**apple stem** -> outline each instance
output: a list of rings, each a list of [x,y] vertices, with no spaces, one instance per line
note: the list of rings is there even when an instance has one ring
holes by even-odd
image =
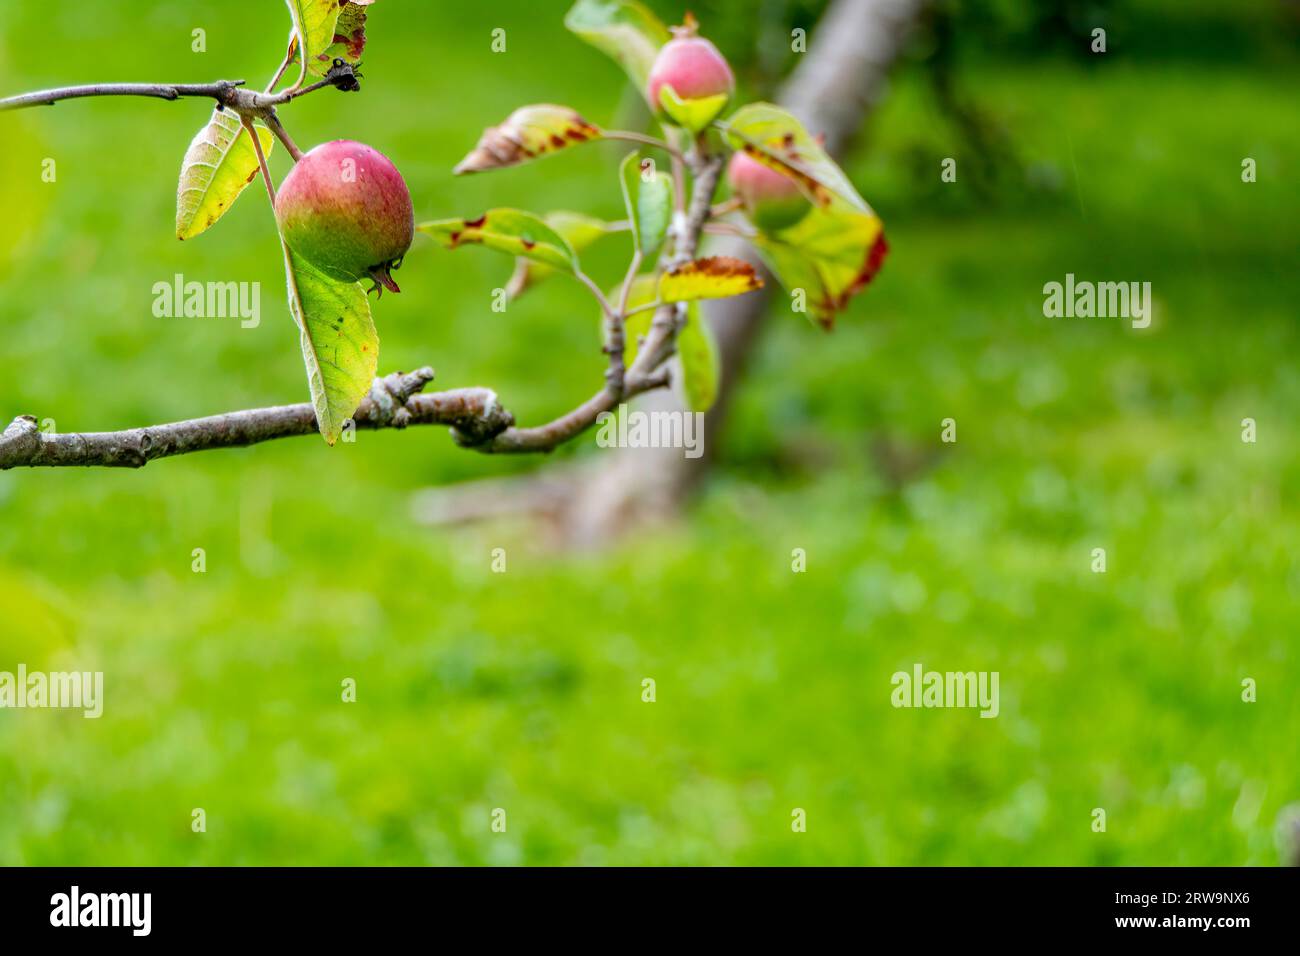
[[[295,162],[301,160],[304,154],[297,146],[288,133],[275,111],[271,109],[264,118],[268,129],[280,140]]]
[[[241,122],[253,145],[259,164],[260,171],[273,207],[276,199],[276,191],[260,140],[252,121],[247,115],[241,116]]]

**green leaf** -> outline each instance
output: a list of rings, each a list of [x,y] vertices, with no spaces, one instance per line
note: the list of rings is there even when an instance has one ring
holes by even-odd
[[[569,107],[547,104],[538,104],[519,108],[500,125],[486,129],[475,148],[453,170],[458,175],[514,166],[530,160],[547,156],[571,146],[601,138],[604,133]]]
[[[624,200],[636,248],[648,258],[657,252],[665,240],[672,215],[673,187],[672,179],[667,173],[656,170],[652,160],[643,160],[638,150],[627,156],[621,165],[620,176]]]
[[[259,165],[255,150],[237,115],[231,110],[214,110],[209,122],[194,137],[184,157],[177,191],[176,236],[182,240],[193,238],[204,232],[220,219],[243,191],[258,175]],[[264,153],[270,155],[274,140],[272,133],[260,126],[255,126]]]
[[[293,24],[290,46],[290,52],[301,65],[299,77],[294,88],[304,85],[309,73],[322,77],[332,63],[325,52],[334,44],[335,30],[342,9],[337,0],[286,0]]]
[[[565,25],[569,30],[619,63],[642,94],[646,95],[650,71],[661,47],[671,39],[670,30],[645,6],[636,0],[578,0],[566,16]]]
[[[690,411],[707,412],[716,400],[720,375],[720,362],[716,343],[711,329],[705,320],[697,303],[689,304],[686,324],[678,334],[677,349],[681,364],[684,390]]]
[[[560,210],[547,214],[544,218],[545,222],[568,241],[571,247],[576,253],[580,253],[602,237],[616,231],[611,223],[582,213]]]
[[[825,329],[832,329],[836,315],[846,307],[851,299],[868,285],[880,269],[887,251],[881,220],[873,214],[860,212],[844,203],[835,202],[828,208],[813,208],[807,216],[794,225],[773,235],[761,233],[753,240],[760,254],[778,280],[791,293],[802,292],[802,304],[810,318]],[[795,297],[796,309],[801,303],[800,297]]]
[[[743,151],[758,161],[795,180],[815,205],[825,207],[831,204],[832,196],[837,196],[862,213],[871,214],[871,209],[840,168],[794,116],[781,108],[767,103],[754,103],[742,107],[721,125],[729,142],[735,149]]]
[[[707,97],[682,99],[672,86],[665,84],[660,89],[659,96],[664,113],[676,124],[694,133],[699,133],[717,117],[730,99],[730,94],[722,93]]]
[[[683,388],[689,408],[698,412],[707,411],[716,400],[720,375],[720,361],[715,339],[696,302],[687,305],[686,323],[678,334],[676,346],[681,364]],[[625,321],[625,365],[630,368],[636,358],[640,339],[649,334],[655,312],[648,309],[630,316]],[[658,282],[655,276],[647,274],[635,277],[628,298],[629,311],[658,301]],[[615,289],[609,292],[610,301],[616,301],[622,290]]]
[[[639,339],[647,335],[650,329],[654,314],[653,310],[648,309],[627,317],[624,324],[625,332],[624,360],[627,367],[631,367],[635,360],[639,345]],[[627,307],[631,311],[658,301],[658,278],[650,274],[636,276],[629,291]],[[621,288],[610,290],[608,297],[611,302],[617,302],[621,294]]]
[[[572,275],[577,272],[577,257],[567,240],[544,221],[531,213],[509,208],[492,209],[475,220],[448,219],[422,223],[417,228],[430,236],[444,248],[455,249],[463,245],[476,244],[501,252],[530,259]]]
[[[581,213],[566,211],[556,211],[546,215],[543,220],[569,243],[575,254],[579,254],[598,240],[614,231],[610,223]],[[516,299],[532,286],[555,272],[552,267],[522,257],[517,260],[516,268],[506,288],[511,299]]]
[[[343,281],[328,276],[294,253],[283,242],[289,305],[301,334],[301,344],[311,396],[320,432],[328,444],[334,445],[340,436],[345,421],[351,417],[370,390],[376,374],[379,341],[370,310],[367,296],[360,283]]]
[[[659,299],[664,302],[671,302],[733,297],[761,288],[764,282],[757,275],[753,266],[742,260],[724,256],[717,256],[695,260],[663,274],[659,282]]]

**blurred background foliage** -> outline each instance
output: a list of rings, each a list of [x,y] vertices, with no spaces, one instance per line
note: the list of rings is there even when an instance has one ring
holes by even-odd
[[[527,528],[423,529],[410,521],[410,493],[422,487],[548,466],[462,452],[439,430],[367,435],[332,450],[313,438],[158,462],[139,472],[59,471],[0,473],[0,669],[97,669],[106,672],[106,716],[0,710],[0,864],[1277,864],[1276,819],[1300,794],[1296,757],[1300,390],[1295,358],[1300,231],[1297,4],[1272,0],[1063,2],[940,2],[919,31],[847,166],[885,221],[893,253],[831,339],[780,310],[751,369],[714,478],[686,519],[603,554],[555,554]],[[184,245],[172,237],[176,171],[207,104],[102,99],[0,116],[0,417],[31,413],[65,431],[119,428],[307,398],[269,210],[255,189],[212,232]],[[598,123],[645,122],[618,69],[563,30],[564,0],[453,4],[384,0],[373,11],[362,95],[316,94],[282,111],[299,144],[353,137],[380,147],[405,171],[421,219],[480,212],[490,204],[620,215],[616,146],[599,145],[516,170],[455,181],[449,171],[486,127],[526,102],[568,102]],[[383,370],[434,364],[442,387],[491,384],[525,423],[553,416],[587,396],[601,376],[597,315],[577,284],[552,280],[501,315],[490,308],[510,264],[480,249],[448,255],[420,241],[400,274],[404,293],[375,304]],[[264,80],[282,53],[289,24],[281,3],[55,4],[16,0],[0,5],[0,91],[96,80]],[[736,65],[746,96],[767,95],[793,63],[788,31],[816,23],[816,0],[692,0],[694,12]],[[919,661],[929,669],[1001,671],[1001,717],[889,707],[890,675]],[[1155,322],[1044,319],[1041,286],[1072,272],[1082,279],[1151,281]],[[189,280],[261,282],[262,324],[152,317],[152,286],[180,272]],[[617,238],[592,251],[591,271],[612,283],[627,253]],[[937,444],[943,418],[958,420],[957,445]],[[1089,573],[1091,548],[1108,549],[1108,573]],[[1108,30],[1108,53],[1087,52],[1093,27]],[[509,573],[489,573],[492,548],[507,548]],[[489,833],[491,808],[507,808],[508,833]],[[939,183],[942,158],[958,159],[958,182]],[[1240,441],[1242,418],[1258,421],[1259,443]],[[358,681],[358,703],[339,703],[345,677]],[[808,833],[791,833],[793,807],[808,811]],[[1258,183],[1241,182],[1242,158],[1258,161]],[[790,573],[794,547],[807,549],[808,572]],[[657,680],[657,703],[640,702],[642,678]],[[193,807],[206,809],[207,834],[190,832]],[[1107,833],[1091,832],[1092,808],[1107,809]],[[507,53],[489,51],[495,27],[507,29]],[[1245,677],[1258,681],[1258,703],[1240,701]],[[191,53],[192,29],[206,29],[207,53]],[[192,549],[206,549],[207,573],[191,573]],[[679,4],[653,0],[665,20],[680,20]],[[57,183],[40,181],[45,157],[57,160]],[[558,458],[599,453],[584,440]]]

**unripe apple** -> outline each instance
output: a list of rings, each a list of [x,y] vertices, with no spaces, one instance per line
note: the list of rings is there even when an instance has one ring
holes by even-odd
[[[697,26],[693,18],[688,18],[686,25],[673,30],[675,37],[661,48],[649,74],[647,96],[653,108],[676,124],[698,132],[719,115],[734,91],[735,83],[732,71],[726,60],[713,43],[696,35]],[[665,87],[671,87],[671,95],[665,93]]]
[[[795,224],[810,212],[810,204],[794,180],[743,152],[733,153],[728,169],[728,177],[732,190],[741,200],[748,215],[755,225],[765,232],[775,232]]]
[[[353,141],[341,140],[319,145],[300,158],[284,181],[275,202],[276,217],[284,240],[294,252],[327,274],[355,280],[368,276],[390,291],[400,291],[388,270],[398,267],[414,236],[413,206],[407,186],[393,163],[373,148]]]

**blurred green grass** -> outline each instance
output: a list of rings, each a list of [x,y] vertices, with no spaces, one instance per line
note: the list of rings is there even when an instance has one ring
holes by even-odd
[[[369,435],[333,450],[307,439],[159,462],[139,472],[64,471],[0,473],[0,667],[105,670],[106,717],[0,710],[0,864],[608,863],[613,864],[1276,864],[1273,821],[1300,793],[1297,759],[1297,488],[1296,254],[1300,241],[1294,60],[1145,56],[1128,50],[1103,66],[1056,57],[971,56],[958,76],[1007,130],[1036,187],[1004,186],[993,202],[965,185],[962,146],[926,85],[924,58],[904,65],[849,168],[888,226],[891,260],[831,338],[777,314],[740,400],[723,465],[687,521],[604,555],[560,555],[510,529],[428,531],[409,522],[412,489],[542,466],[468,455],[435,430]],[[269,210],[254,190],[211,233],[183,245],[172,238],[175,172],[206,106],[102,99],[0,117],[0,415],[52,417],[62,431],[125,427],[306,397]],[[487,126],[523,102],[568,102],[598,122],[631,109],[617,69],[562,30],[563,2],[442,6],[387,0],[374,13],[362,96],[310,96],[283,113],[299,144],[349,136],[376,144],[404,169],[421,219],[513,205],[618,216],[617,148],[598,146],[509,172],[454,181],[448,171]],[[383,370],[434,364],[442,387],[490,384],[523,421],[538,421],[584,399],[601,373],[597,318],[580,287],[554,280],[501,315],[490,304],[510,265],[486,253],[443,254],[420,244],[402,270],[403,293],[377,304]],[[216,0],[142,7],[13,3],[0,7],[0,90],[91,80],[261,78],[276,64],[288,23],[277,3],[236,14]],[[1145,332],[1118,320],[1045,320],[1040,288],[1070,271],[1082,278],[1151,280],[1158,311]],[[919,660],[929,669],[1001,671],[1002,715],[892,709],[889,676]],[[263,324],[153,318],[151,285],[180,272],[191,279],[262,282]],[[958,420],[959,443],[901,487],[885,478],[872,449],[933,450],[942,418]],[[746,4],[713,3],[700,11],[740,61]],[[623,252],[616,240],[593,255],[594,269],[613,281]],[[959,157],[959,183],[936,189],[938,160]],[[1108,574],[1088,572],[1091,548],[1108,548]],[[491,808],[508,809],[508,833],[488,832]],[[1241,157],[1258,159],[1259,183],[1240,182]],[[492,548],[507,548],[509,573],[489,573]],[[1259,421],[1258,444],[1238,440],[1242,417]],[[790,833],[791,808],[808,810],[808,833]],[[357,679],[358,703],[339,703],[342,678]],[[189,832],[192,807],[207,810],[207,834]],[[807,549],[808,573],[789,572],[793,547]],[[495,26],[508,29],[507,54],[489,52]],[[1107,809],[1108,833],[1091,833],[1091,808]],[[42,158],[57,159],[58,183],[39,181]],[[207,53],[189,52],[192,28],[207,29]],[[1258,681],[1258,703],[1240,702],[1242,678]],[[657,703],[640,702],[642,678],[657,680]],[[191,549],[202,547],[209,571],[191,573]]]

